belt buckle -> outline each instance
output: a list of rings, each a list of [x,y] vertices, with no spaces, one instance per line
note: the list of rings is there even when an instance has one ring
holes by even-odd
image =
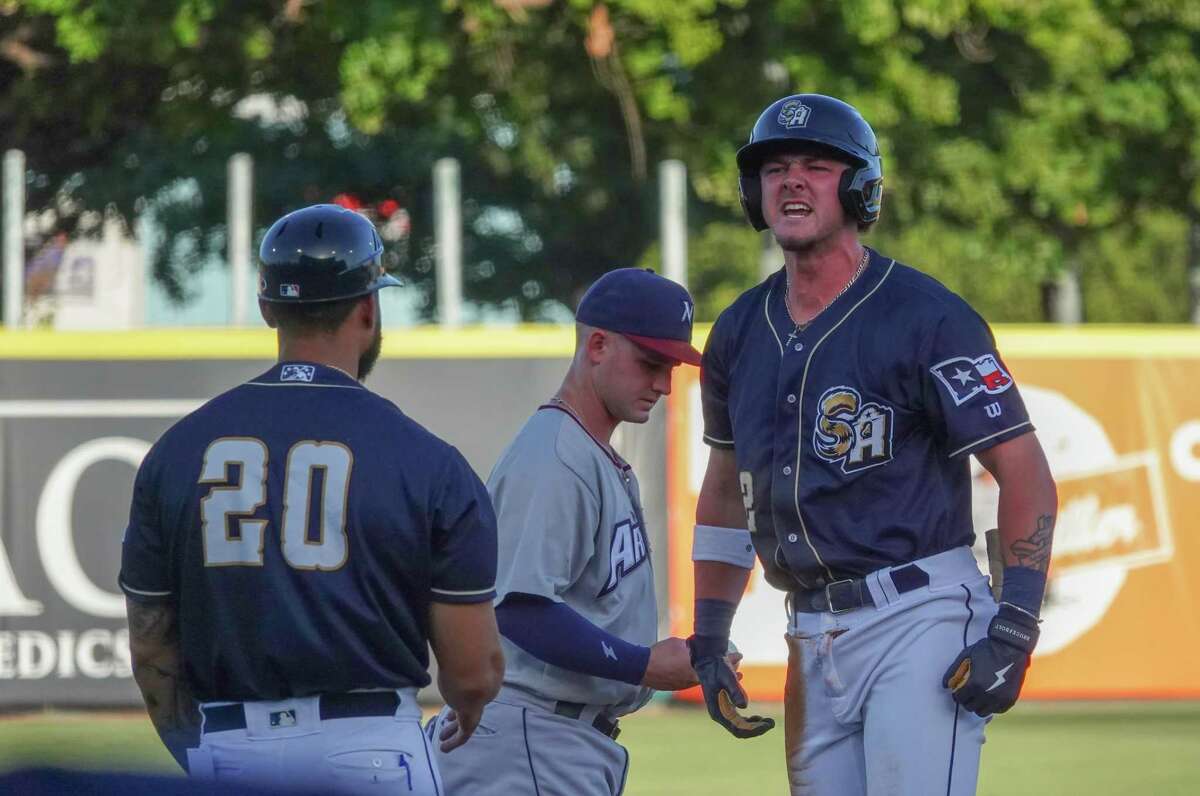
[[[853,577],[831,582],[825,586],[826,603],[831,614],[840,614],[854,609],[861,606],[861,599],[857,605],[851,604],[837,609],[834,605],[834,598],[832,590],[836,587],[850,587],[850,591],[842,592],[848,596],[853,596],[854,592],[853,587],[854,581]],[[853,599],[849,602],[853,603]]]

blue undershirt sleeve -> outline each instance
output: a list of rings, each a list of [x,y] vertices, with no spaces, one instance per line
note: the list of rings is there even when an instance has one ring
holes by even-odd
[[[650,655],[650,648],[627,642],[601,629],[564,603],[555,602],[542,597],[520,593],[510,593],[495,611],[500,631],[509,640],[528,653],[550,664],[587,675],[639,685],[645,674]]]

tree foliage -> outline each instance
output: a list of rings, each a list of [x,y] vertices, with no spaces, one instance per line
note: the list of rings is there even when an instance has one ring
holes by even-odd
[[[679,157],[689,168],[690,272],[703,318],[758,279],[759,237],[740,220],[733,156],[763,106],[792,90],[837,95],[860,108],[879,134],[887,176],[883,218],[868,238],[873,246],[936,275],[995,321],[1042,318],[1040,286],[1066,267],[1080,274],[1088,320],[1182,321],[1188,306],[1188,235],[1200,216],[1200,7],[1192,0],[672,0],[409,0],[27,0],[0,4],[0,133],[5,147],[25,150],[30,170],[29,207],[63,229],[88,231],[107,208],[127,219],[151,212],[170,236],[155,261],[155,275],[177,296],[186,296],[189,270],[224,246],[225,160],[239,150],[255,157],[255,217],[261,227],[286,209],[348,192],[371,202],[395,197],[412,213],[413,240],[393,254],[394,266],[432,296],[432,163],[455,156],[463,166],[465,295],[537,319],[557,301],[571,306],[582,288],[608,268],[656,260],[656,162]]]

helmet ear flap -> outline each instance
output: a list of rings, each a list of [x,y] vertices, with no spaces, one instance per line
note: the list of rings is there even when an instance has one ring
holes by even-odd
[[[839,184],[838,193],[840,202],[849,217],[861,221],[862,217],[862,210],[859,206],[851,189],[858,170],[855,166],[849,166],[842,173]]]
[[[748,220],[756,231],[763,231],[768,228],[762,209],[762,202],[761,179],[756,175],[749,175],[742,171],[739,175],[739,190],[742,207]]]
[[[839,185],[839,200],[850,216],[863,225],[873,224],[879,218],[882,195],[882,179],[877,170],[867,166],[847,168],[841,178]]]

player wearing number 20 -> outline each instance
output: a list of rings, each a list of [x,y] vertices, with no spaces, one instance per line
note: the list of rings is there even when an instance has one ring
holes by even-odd
[[[497,546],[494,514],[486,490],[459,453],[361,384],[378,355],[381,341],[378,289],[399,283],[381,269],[382,243],[368,219],[337,206],[317,205],[284,216],[268,230],[260,251],[260,307],[267,323],[278,330],[279,363],[263,374],[214,399],[167,430],[138,469],[119,582],[127,597],[134,676],[165,745],[194,777],[230,779],[331,792],[383,784],[403,793],[440,794],[440,779],[421,727],[416,690],[429,683],[427,642],[438,658],[441,693],[460,715],[459,731],[445,746],[463,743],[501,683],[503,661],[493,607]]]

